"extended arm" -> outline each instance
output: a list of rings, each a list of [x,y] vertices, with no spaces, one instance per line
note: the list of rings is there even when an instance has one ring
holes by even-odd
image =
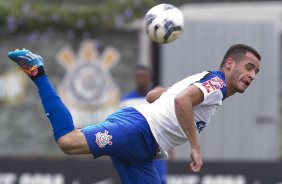
[[[188,139],[190,143],[191,147],[191,157],[192,161],[191,166],[192,171],[196,172],[200,171],[202,164],[202,160],[200,152],[200,147],[195,127],[194,126],[194,115],[193,106],[194,106],[202,102],[204,98],[204,95],[201,90],[197,87],[192,85],[185,89],[185,90],[175,97],[175,109],[176,115],[180,125]]]
[[[156,87],[152,90],[148,92],[146,96],[146,100],[150,103],[152,103],[156,100],[166,91],[167,91],[168,88],[166,88],[158,86],[159,87]]]

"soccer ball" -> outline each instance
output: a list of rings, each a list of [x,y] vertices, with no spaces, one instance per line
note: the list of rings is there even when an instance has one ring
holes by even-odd
[[[161,44],[164,43],[169,43],[180,37],[181,34],[184,28],[184,17],[181,11],[176,7],[170,4],[160,4],[153,7],[146,13],[145,18],[145,30],[147,34],[151,40]]]

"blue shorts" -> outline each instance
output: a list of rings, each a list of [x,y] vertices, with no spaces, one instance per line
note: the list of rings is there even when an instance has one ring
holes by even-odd
[[[154,166],[156,169],[159,176],[161,180],[161,182],[162,184],[166,184],[167,183],[166,179],[167,181],[167,160],[165,159],[157,159],[159,160],[154,160],[153,162]]]
[[[105,155],[110,156],[113,164],[119,175],[123,184],[152,184],[150,183],[161,184],[160,178],[153,164],[153,160],[156,154],[157,145],[149,126],[146,120],[138,111],[131,107],[128,108],[125,108],[118,111],[109,116],[104,122],[83,128],[82,132],[85,136],[90,150],[94,157],[95,158]]]

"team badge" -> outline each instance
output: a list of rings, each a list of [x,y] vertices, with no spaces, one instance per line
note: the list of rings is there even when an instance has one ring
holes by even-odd
[[[198,134],[199,133],[206,127],[207,123],[203,121],[198,121],[196,124],[198,130]]]
[[[107,116],[107,115],[115,111],[119,103],[119,88],[114,79],[110,71],[113,69],[120,60],[120,53],[113,47],[106,47],[101,54],[98,48],[98,43],[91,39],[86,39],[81,42],[78,52],[76,54],[70,46],[65,46],[60,49],[56,56],[58,63],[62,65],[66,72],[61,82],[58,86],[58,92],[62,99],[66,104],[72,115],[76,127],[86,127],[91,122],[102,122]],[[1,92],[0,97],[1,99]]]
[[[103,148],[107,145],[112,145],[112,142],[110,140],[112,139],[112,135],[108,135],[109,132],[106,130],[103,132],[105,133],[99,132],[95,134],[96,136],[96,141],[95,141],[101,149],[102,148]]]

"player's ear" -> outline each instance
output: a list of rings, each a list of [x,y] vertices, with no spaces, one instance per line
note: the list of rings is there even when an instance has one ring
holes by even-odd
[[[227,58],[225,64],[225,68],[229,70],[231,70],[235,64],[235,61],[231,58]]]

